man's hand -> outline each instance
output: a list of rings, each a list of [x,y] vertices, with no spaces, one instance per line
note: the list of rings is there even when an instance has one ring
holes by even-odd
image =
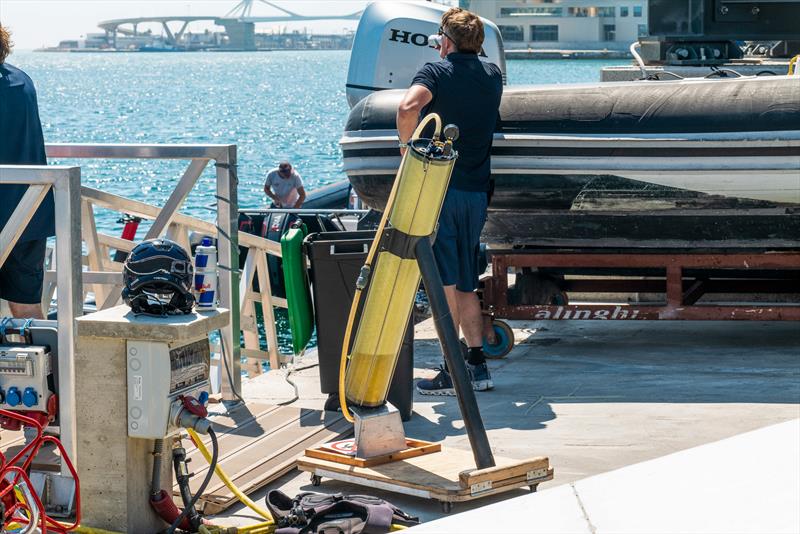
[[[419,121],[419,115],[421,111],[427,104],[431,102],[433,95],[426,87],[419,85],[412,85],[407,91],[398,108],[396,119],[398,134],[401,143],[408,142],[416,127]],[[401,155],[405,155],[406,147],[400,149]]]

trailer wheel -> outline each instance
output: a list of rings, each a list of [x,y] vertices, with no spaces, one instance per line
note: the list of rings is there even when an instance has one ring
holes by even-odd
[[[322,477],[316,474],[311,474],[311,482],[312,486],[316,487],[320,486],[322,481]]]
[[[485,356],[490,359],[499,359],[503,358],[512,350],[514,343],[514,335],[513,330],[507,322],[495,318],[492,323],[492,327],[494,331],[496,339],[494,344],[490,344],[484,337],[483,348]]]

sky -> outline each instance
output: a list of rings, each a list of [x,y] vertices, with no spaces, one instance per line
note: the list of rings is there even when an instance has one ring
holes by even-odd
[[[148,16],[181,15],[223,16],[238,4],[239,0],[0,0],[0,23],[11,30],[16,48],[20,50],[29,50],[44,46],[56,46],[60,40],[80,38],[88,33],[102,32],[97,26],[98,21],[111,19]],[[277,4],[301,15],[329,15],[348,14],[361,10],[368,4],[368,0],[272,0]],[[346,30],[354,30],[357,24],[355,20],[303,22],[289,24],[257,24],[257,32],[280,31],[285,26],[288,31],[307,29],[316,33],[342,33]],[[255,0],[251,14],[255,16],[273,16],[281,13]],[[198,24],[197,29],[205,28]]]

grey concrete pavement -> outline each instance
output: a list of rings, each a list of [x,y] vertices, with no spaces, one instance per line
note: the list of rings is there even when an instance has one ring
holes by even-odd
[[[791,323],[554,321],[550,322],[513,323],[518,344],[506,359],[489,362],[496,389],[477,395],[494,454],[514,458],[549,455],[556,479],[540,487],[552,487],[780,422],[800,417],[800,325]],[[443,442],[444,446],[469,448],[455,398],[415,395],[415,415],[406,425],[407,436]],[[293,388],[284,382],[282,373],[274,372],[248,381],[244,387],[245,398],[274,403],[293,398]],[[415,377],[430,376],[441,358],[438,343],[432,339],[430,325],[418,325],[415,347]],[[325,396],[319,393],[316,366],[292,373],[300,393],[299,406],[321,409]],[[273,485],[291,494],[304,490],[364,492],[363,488],[325,480],[320,488],[312,488],[305,473],[292,472]],[[438,503],[373,491],[426,521],[442,515]],[[247,522],[245,513],[234,507],[222,523]],[[457,505],[455,512],[503,499],[498,497]],[[297,366],[313,365],[313,354]],[[523,489],[506,496],[524,495]],[[253,497],[263,499],[263,491]]]

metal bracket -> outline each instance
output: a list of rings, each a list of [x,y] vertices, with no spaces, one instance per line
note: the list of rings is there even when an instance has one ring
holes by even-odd
[[[360,458],[369,458],[393,453],[407,448],[404,430],[400,414],[396,408],[387,402],[384,406],[373,408],[351,408],[355,422],[355,431],[356,455]]]
[[[548,468],[542,468],[541,469],[529,470],[527,473],[526,479],[528,482],[543,478],[545,478],[548,474]]]
[[[481,493],[488,491],[492,489],[492,480],[488,480],[480,482],[470,485],[470,491],[471,497]]]
[[[72,515],[75,503],[75,480],[70,477],[55,473],[40,471],[31,471],[30,478],[34,490],[41,500],[47,514],[52,517],[63,518],[67,518]]]

